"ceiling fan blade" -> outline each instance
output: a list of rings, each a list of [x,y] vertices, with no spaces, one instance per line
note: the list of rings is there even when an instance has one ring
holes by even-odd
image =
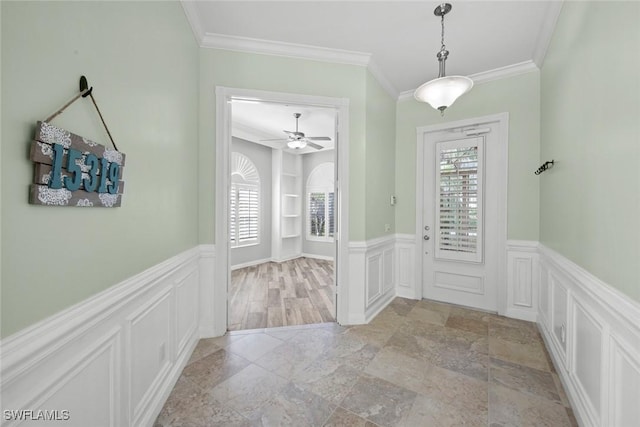
[[[324,148],[323,146],[319,145],[309,141],[307,141],[307,146],[311,147],[317,150],[320,150]]]
[[[284,142],[288,141],[288,139],[282,138],[278,138],[274,139],[262,139],[259,141],[266,142],[274,142],[279,141]]]
[[[332,138],[324,136],[326,137],[306,137],[307,140],[318,141],[331,141],[331,139]]]

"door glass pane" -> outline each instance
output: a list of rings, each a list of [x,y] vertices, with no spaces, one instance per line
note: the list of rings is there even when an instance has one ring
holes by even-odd
[[[480,262],[482,258],[481,235],[482,219],[481,180],[481,146],[478,142],[481,138],[477,138],[472,141],[449,141],[438,144],[437,151],[438,170],[437,189],[437,217],[438,223],[436,239],[436,256],[440,258]]]

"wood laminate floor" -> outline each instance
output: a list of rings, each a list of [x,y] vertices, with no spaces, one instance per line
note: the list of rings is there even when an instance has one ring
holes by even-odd
[[[334,291],[333,281],[334,273],[334,262],[303,257],[281,263],[271,262],[232,271],[229,307],[229,331],[330,322],[335,322]]]

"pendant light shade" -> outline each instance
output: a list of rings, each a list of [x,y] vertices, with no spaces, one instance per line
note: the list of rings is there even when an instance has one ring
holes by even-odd
[[[439,71],[438,78],[434,79],[423,84],[414,91],[414,98],[418,101],[428,103],[435,109],[439,110],[443,116],[445,109],[451,106],[455,101],[459,97],[470,90],[473,86],[473,82],[470,78],[463,76],[446,76],[445,71],[445,66],[449,51],[446,49],[444,41],[444,16],[453,9],[450,3],[443,3],[434,9],[434,15],[441,17],[441,46],[440,50],[437,54],[439,65]]]
[[[470,90],[473,86],[473,82],[470,78],[463,76],[448,76],[437,78],[425,83],[416,89],[414,93],[414,98],[419,101],[428,103],[435,109],[442,111],[452,105],[455,101],[459,97]]]

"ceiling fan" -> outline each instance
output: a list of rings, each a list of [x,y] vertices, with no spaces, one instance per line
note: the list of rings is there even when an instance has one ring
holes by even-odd
[[[261,141],[281,141],[286,142],[288,147],[292,149],[301,149],[307,146],[311,147],[317,150],[323,149],[324,147],[310,141],[331,141],[330,137],[323,136],[317,137],[307,137],[303,132],[299,131],[298,125],[298,121],[302,114],[300,113],[293,113],[296,120],[296,130],[294,131],[282,130],[288,135],[288,139],[267,139]]]

